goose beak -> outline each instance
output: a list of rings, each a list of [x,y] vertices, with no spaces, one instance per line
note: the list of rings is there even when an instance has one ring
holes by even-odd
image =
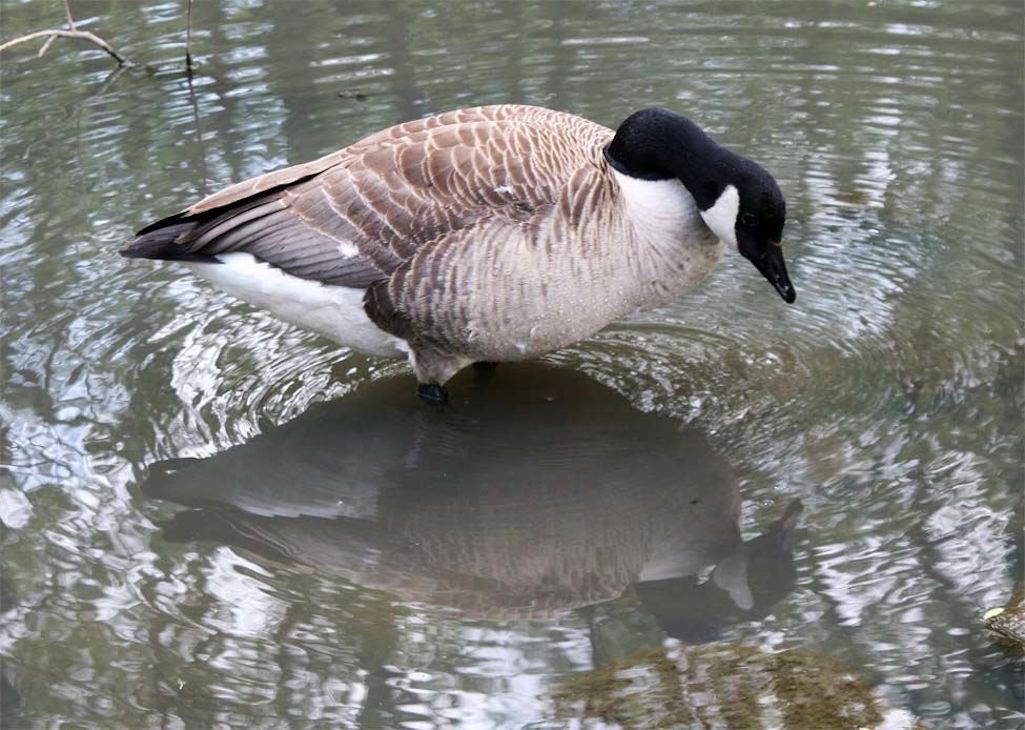
[[[781,247],[778,243],[774,242],[765,247],[765,251],[759,256],[752,256],[748,257],[753,264],[773,286],[785,302],[789,304],[794,302],[796,298],[796,293],[788,275]]]

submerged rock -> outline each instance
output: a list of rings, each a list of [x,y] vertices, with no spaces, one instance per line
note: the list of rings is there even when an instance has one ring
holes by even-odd
[[[553,696],[559,717],[636,727],[823,728],[915,727],[915,722],[908,713],[888,708],[875,696],[867,683],[831,657],[803,650],[775,652],[751,645],[709,645],[646,650],[568,679],[556,687]]]
[[[1016,654],[1025,656],[1025,586],[1022,586],[1014,593],[1006,606],[990,609],[983,616],[983,622],[987,629],[996,635],[998,644]]]

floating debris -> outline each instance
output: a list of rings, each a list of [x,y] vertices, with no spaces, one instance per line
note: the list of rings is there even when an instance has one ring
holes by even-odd
[[[337,92],[337,97],[344,99],[354,99],[358,101],[365,101],[367,97],[366,91],[358,87],[350,89],[344,89]]]

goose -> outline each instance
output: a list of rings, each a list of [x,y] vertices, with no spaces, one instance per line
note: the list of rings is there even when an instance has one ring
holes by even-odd
[[[142,229],[120,253],[126,257],[176,261],[238,298],[353,349],[374,356],[409,357],[423,400],[445,402],[445,382],[468,364],[525,360],[574,344],[630,313],[666,305],[710,274],[728,246],[750,260],[788,304],[796,299],[781,250],[786,203],[777,182],[763,167],[721,146],[687,117],[659,107],[637,110],[614,131],[574,114],[525,105],[498,105],[456,110],[393,126],[322,158],[234,184]]]

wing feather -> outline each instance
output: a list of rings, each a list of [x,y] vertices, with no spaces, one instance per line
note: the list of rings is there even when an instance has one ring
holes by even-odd
[[[485,221],[523,222],[534,210],[555,204],[561,188],[581,166],[594,163],[612,132],[576,116],[535,107],[507,105],[459,110],[401,124],[378,132],[338,152],[230,186],[196,203],[184,211],[144,228],[122,253],[127,256],[216,261],[219,254],[243,250],[294,275],[326,283],[362,287],[387,279],[415,259],[437,268],[443,259],[424,250],[461,232],[471,237]]]

